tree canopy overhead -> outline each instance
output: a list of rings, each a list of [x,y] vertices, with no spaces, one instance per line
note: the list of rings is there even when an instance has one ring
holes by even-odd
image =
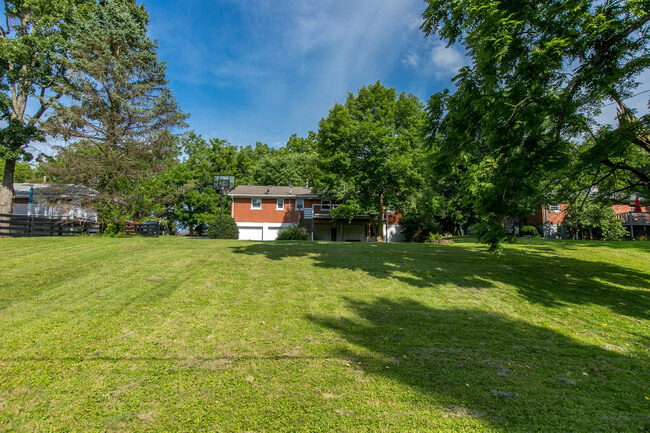
[[[623,100],[639,91],[637,77],[650,66],[649,38],[650,0],[613,1],[575,0],[541,2],[529,0],[429,0],[422,28],[427,35],[437,34],[450,44],[459,43],[466,49],[471,65],[462,69],[455,79],[456,92],[433,95],[429,103],[429,143],[437,155],[437,169],[447,173],[460,174],[465,196],[483,220],[482,240],[495,247],[504,237],[500,222],[503,217],[528,215],[538,205],[548,203],[566,179],[584,179],[584,185],[572,185],[575,191],[596,184],[607,184],[609,191],[650,191],[650,120],[647,113],[639,115],[626,108]],[[611,101],[618,104],[621,114],[617,125],[598,121],[601,107]]]

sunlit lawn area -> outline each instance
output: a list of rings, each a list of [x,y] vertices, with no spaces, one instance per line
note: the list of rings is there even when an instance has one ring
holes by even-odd
[[[259,243],[178,238],[50,238],[46,239],[0,239],[0,431],[364,431],[635,432],[650,430],[650,243],[529,241],[507,246],[501,259],[468,240],[449,245],[308,243]]]

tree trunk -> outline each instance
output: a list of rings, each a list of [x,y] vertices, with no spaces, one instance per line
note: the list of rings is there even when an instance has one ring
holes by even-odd
[[[380,212],[377,219],[376,228],[376,241],[378,242],[382,242],[383,232],[383,219],[384,211],[383,193],[381,193],[379,199],[379,206]]]
[[[5,162],[4,173],[1,186],[0,184],[0,214],[11,214],[13,209],[14,192],[13,183],[16,160],[6,160]]]
[[[382,224],[382,215],[378,216],[374,224],[375,234],[375,238],[376,242],[382,242],[382,233],[383,229]]]

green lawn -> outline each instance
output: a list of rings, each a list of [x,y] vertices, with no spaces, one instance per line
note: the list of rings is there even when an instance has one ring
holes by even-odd
[[[63,238],[0,239],[0,431],[298,431],[611,432],[650,431],[650,243],[527,241],[507,246],[501,258],[486,253],[485,248],[466,241],[448,245],[308,243],[259,243],[160,237],[156,239]]]

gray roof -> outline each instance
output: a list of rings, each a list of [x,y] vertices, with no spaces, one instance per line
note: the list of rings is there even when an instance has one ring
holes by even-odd
[[[239,185],[229,192],[230,197],[242,197],[240,196],[249,197],[289,197],[312,198],[317,198],[319,197],[312,193],[312,189],[307,187],[285,186],[261,186]]]
[[[29,198],[30,194],[30,189],[33,188],[33,192],[34,198],[43,199],[57,198],[64,199],[81,199],[94,197],[97,193],[97,191],[91,188],[82,185],[68,184],[50,184],[28,183],[14,183],[15,197],[18,198]]]

